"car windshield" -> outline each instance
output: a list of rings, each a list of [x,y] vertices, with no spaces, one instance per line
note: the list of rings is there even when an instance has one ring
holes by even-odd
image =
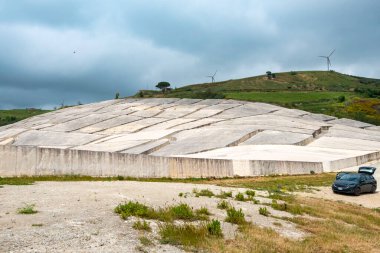
[[[354,181],[358,181],[360,177],[360,175],[356,174],[344,174],[346,175],[342,175],[339,179],[339,180]]]

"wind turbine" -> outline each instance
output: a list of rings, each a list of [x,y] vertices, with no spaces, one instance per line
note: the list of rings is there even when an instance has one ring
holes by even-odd
[[[214,78],[217,72],[217,69],[214,74],[206,77],[212,78],[211,79],[213,84],[215,82],[215,78]]]
[[[331,64],[330,58],[335,51],[335,49],[327,56],[320,56],[318,57],[325,58],[326,58],[327,62],[327,68],[329,72]]]

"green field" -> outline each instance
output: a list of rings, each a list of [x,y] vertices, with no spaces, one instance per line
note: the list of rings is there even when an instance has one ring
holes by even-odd
[[[34,109],[16,109],[12,110],[0,110],[0,126],[5,126],[3,125],[11,124],[24,119],[41,114],[48,112],[50,112],[48,110]]]
[[[229,99],[245,100],[250,101],[262,102],[271,103],[275,103],[285,105],[291,103],[319,102],[330,101],[337,101],[339,97],[343,96],[346,97],[352,97],[353,94],[349,92],[300,92],[245,92],[244,93],[238,92],[224,93],[225,97]]]
[[[142,91],[135,95],[138,97],[165,97],[188,98],[223,98],[270,103],[290,108],[303,110],[315,113],[321,113],[342,118],[343,117],[380,125],[380,79],[374,79],[347,75],[331,71],[310,71],[296,72],[292,72],[276,73],[276,77],[272,79],[268,79],[265,75],[240,79],[219,82],[190,85],[175,89],[164,94],[158,91]]]

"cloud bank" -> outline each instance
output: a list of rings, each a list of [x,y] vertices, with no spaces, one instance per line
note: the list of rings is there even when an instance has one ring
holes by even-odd
[[[150,0],[109,1],[91,0],[76,1],[40,0],[24,0],[12,1],[0,0],[0,108],[22,108],[26,107],[51,108],[62,103],[68,104],[83,103],[113,98],[117,91],[123,96],[132,95],[140,89],[153,88],[158,81],[168,81],[174,86],[210,81],[205,76],[218,70],[216,80],[232,79],[261,74],[268,70],[276,72],[295,70],[324,70],[326,63],[317,55],[326,55],[336,47],[336,51],[332,58],[333,70],[349,74],[380,78],[380,49],[378,45],[380,40],[380,2],[371,0],[338,0],[333,2],[325,0],[260,1],[244,0],[231,1],[223,0]]]

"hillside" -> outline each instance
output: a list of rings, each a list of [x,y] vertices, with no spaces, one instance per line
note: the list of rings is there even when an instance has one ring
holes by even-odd
[[[189,85],[175,89],[165,94],[159,91],[153,91],[143,90],[136,94],[137,97],[164,97],[187,98],[223,98],[270,103],[296,109],[306,110],[315,113],[321,113],[339,117],[349,118],[371,123],[376,125],[380,125],[380,79],[376,79],[346,75],[337,72],[317,71],[311,71],[275,73],[275,78],[269,79],[266,75],[218,82]]]
[[[4,110],[0,110],[0,126],[4,126],[5,125],[14,123],[21,120],[47,112],[49,112],[48,110],[44,110],[38,109],[31,108],[27,109],[22,109]]]

